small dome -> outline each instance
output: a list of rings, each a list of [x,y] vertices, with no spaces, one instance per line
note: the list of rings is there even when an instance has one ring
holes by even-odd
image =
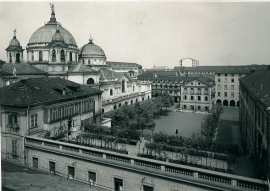
[[[17,46],[15,47],[20,46],[20,42],[16,39],[16,37],[15,35],[11,41],[10,40],[9,46]]]
[[[89,43],[80,48],[79,52],[79,56],[82,57],[88,57],[95,56],[102,57],[106,57],[106,56],[102,48],[97,45],[94,44],[91,38],[89,42]]]
[[[64,42],[64,38],[63,35],[58,31],[60,30],[56,30],[56,33],[53,35],[52,40],[52,41],[59,42]]]

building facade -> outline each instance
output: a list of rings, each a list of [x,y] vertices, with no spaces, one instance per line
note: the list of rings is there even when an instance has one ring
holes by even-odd
[[[239,120],[242,142],[243,147],[245,152],[256,156],[260,165],[262,170],[261,174],[265,175],[270,173],[270,109],[270,99],[269,95],[270,89],[270,71],[258,71],[260,72],[255,72],[240,79],[240,93],[239,97],[240,101],[239,115],[240,119]]]
[[[101,97],[102,91],[59,78],[35,78],[33,79],[21,80],[20,82],[4,87],[0,89],[1,103],[1,141],[2,158],[12,159],[20,162],[24,160],[24,136],[33,134],[38,132],[51,131],[53,135],[57,134],[60,128],[67,131],[70,134],[82,130],[83,124],[101,124]]]

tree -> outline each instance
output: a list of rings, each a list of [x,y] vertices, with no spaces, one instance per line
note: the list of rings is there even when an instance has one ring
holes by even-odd
[[[161,96],[161,101],[163,105],[163,107],[166,107],[166,111],[167,113],[167,108],[173,106],[174,104],[173,97],[171,96],[166,92],[164,92]]]

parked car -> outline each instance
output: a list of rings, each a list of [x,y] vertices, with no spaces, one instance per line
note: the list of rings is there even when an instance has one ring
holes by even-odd
[[[183,112],[183,110],[181,109],[175,109],[176,112]]]

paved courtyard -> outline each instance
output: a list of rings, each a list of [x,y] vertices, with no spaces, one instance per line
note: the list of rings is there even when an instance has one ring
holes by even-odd
[[[169,135],[175,135],[175,132],[177,128],[178,130],[178,135],[181,136],[186,137],[190,137],[191,133],[194,132],[199,131],[200,129],[201,122],[203,118],[205,115],[205,113],[200,113],[196,112],[196,113],[189,112],[183,111],[185,112],[178,112],[174,111],[175,107],[172,107],[168,109],[168,111],[167,116],[160,116],[159,119],[155,119],[155,121],[156,125],[154,133],[155,132],[163,131]],[[164,109],[163,114],[167,113]]]

